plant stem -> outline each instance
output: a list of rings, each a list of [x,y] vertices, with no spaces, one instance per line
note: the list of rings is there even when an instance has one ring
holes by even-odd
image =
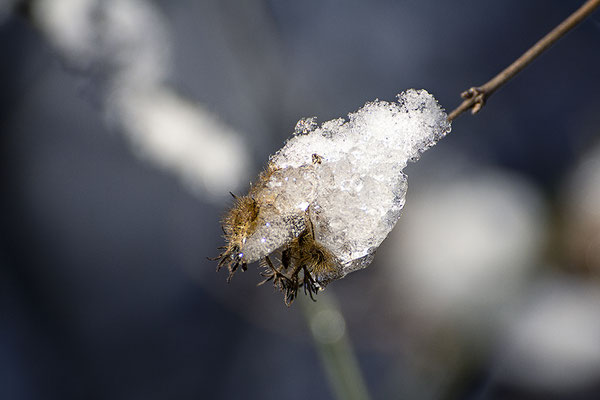
[[[340,400],[369,400],[370,397],[345,327],[345,321],[330,289],[327,293],[319,293],[318,302],[312,302],[307,296],[303,296],[299,299],[302,306],[302,310],[312,335],[316,349],[326,373],[327,379],[336,398]]]
[[[460,95],[465,100],[453,111],[447,117],[450,122],[465,111],[471,109],[471,114],[476,114],[484,106],[486,101],[495,91],[528,65],[537,57],[589,15],[600,5],[600,0],[588,0],[577,10],[545,36],[505,69],[485,84],[477,87],[472,87]]]

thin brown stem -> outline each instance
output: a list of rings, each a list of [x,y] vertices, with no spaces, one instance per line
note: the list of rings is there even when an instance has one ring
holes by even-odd
[[[476,114],[484,106],[486,101],[495,91],[528,65],[537,57],[573,28],[595,10],[600,4],[600,0],[588,0],[577,10],[545,36],[505,69],[485,84],[477,87],[472,87],[460,95],[464,100],[458,107],[449,114],[448,120],[451,121],[464,112],[470,109],[472,114]]]

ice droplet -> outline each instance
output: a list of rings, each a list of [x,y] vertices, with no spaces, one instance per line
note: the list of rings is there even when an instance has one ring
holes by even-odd
[[[305,134],[309,133],[313,131],[317,128],[318,125],[316,121],[318,119],[315,117],[306,117],[301,119],[297,122],[293,135],[294,134],[295,135]]]

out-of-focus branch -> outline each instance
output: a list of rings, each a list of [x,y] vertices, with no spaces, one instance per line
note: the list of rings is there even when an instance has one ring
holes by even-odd
[[[448,115],[448,120],[451,121],[464,112],[470,109],[472,114],[476,114],[484,105],[489,96],[533,61],[537,57],[589,15],[600,5],[600,0],[588,0],[588,1],[534,45],[516,60],[496,76],[482,86],[472,87],[461,94],[461,96],[464,100],[459,106]]]
[[[319,293],[319,302],[312,302],[306,297],[301,297],[302,310],[313,337],[317,352],[325,370],[326,376],[334,394],[340,400],[369,400],[370,397],[350,340],[346,332],[345,320],[337,304],[333,292]]]
[[[96,89],[109,122],[127,136],[135,152],[152,164],[173,174],[193,193],[220,203],[226,191],[245,184],[251,162],[245,141],[236,130],[200,105],[179,93],[169,84],[171,73],[171,40],[168,20],[158,7],[148,0],[11,0],[15,11],[38,30],[70,68],[98,84]]]

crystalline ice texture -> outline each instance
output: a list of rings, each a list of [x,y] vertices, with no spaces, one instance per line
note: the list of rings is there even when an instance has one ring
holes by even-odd
[[[261,225],[246,241],[244,252],[249,263],[273,251],[293,239],[305,228],[308,214],[315,231],[316,239],[332,253],[342,268],[343,275],[369,265],[375,251],[399,219],[407,188],[407,178],[402,171],[408,162],[417,160],[421,152],[432,146],[451,130],[445,113],[434,98],[427,91],[410,89],[398,95],[398,102],[393,103],[382,101],[369,102],[357,112],[349,114],[349,120],[338,119],[326,122],[319,127],[291,137],[282,149],[272,156],[270,163],[276,172],[269,177],[265,190],[260,191],[258,202],[263,204]]]

